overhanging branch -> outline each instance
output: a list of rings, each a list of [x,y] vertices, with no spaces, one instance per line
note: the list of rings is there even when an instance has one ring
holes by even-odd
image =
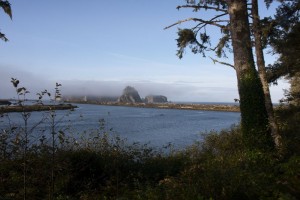
[[[207,21],[212,22],[225,22],[229,23],[229,20],[221,20],[213,21],[220,17],[227,15],[228,14],[227,12],[219,15],[217,15],[209,20]],[[202,23],[198,24],[194,29],[196,29],[198,26],[199,30],[200,30],[206,26],[207,25],[209,24],[206,23]],[[226,26],[223,26],[224,29]]]
[[[184,20],[181,20],[171,25],[164,28],[164,30],[180,24],[188,21],[192,21],[199,22],[203,24],[207,24],[219,27],[219,28],[223,28],[227,27],[218,23],[221,22],[228,22],[227,20],[223,20],[209,21],[204,20],[197,18],[188,18]]]
[[[221,12],[227,12],[227,10],[218,8],[216,7],[207,6],[191,5],[184,5],[180,6],[177,6],[177,8],[178,10],[182,8],[194,8],[196,11],[200,9],[213,10]]]

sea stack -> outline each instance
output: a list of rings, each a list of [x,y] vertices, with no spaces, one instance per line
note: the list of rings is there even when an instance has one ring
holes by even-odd
[[[145,102],[148,103],[167,103],[168,101],[166,96],[160,95],[149,95],[145,97]]]
[[[142,103],[142,100],[139,94],[138,93],[138,92],[134,87],[128,86],[123,90],[123,94],[119,97],[118,102],[123,103]]]

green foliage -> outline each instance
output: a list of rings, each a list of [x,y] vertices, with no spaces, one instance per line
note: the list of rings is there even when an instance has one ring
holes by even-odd
[[[297,199],[299,195],[300,180],[299,178],[300,150],[295,139],[299,138],[298,127],[292,127],[285,125],[282,130],[287,131],[284,139],[287,150],[283,157],[278,157],[275,152],[249,149],[244,143],[240,127],[234,127],[230,130],[203,134],[203,141],[190,146],[184,151],[167,154],[139,144],[127,145],[125,141],[101,129],[56,149],[54,164],[54,199],[199,199]],[[28,147],[27,153],[27,199],[48,199],[51,186],[51,162],[52,146],[43,143]],[[22,192],[23,188],[22,183],[22,157],[19,151],[13,149],[19,148],[1,148],[0,183],[0,197],[8,199],[23,199]],[[285,124],[292,123],[299,111],[293,110],[280,109],[279,116],[286,119]],[[1,145],[9,141],[1,137]],[[13,143],[12,147],[20,144]]]
[[[299,61],[300,53],[300,47],[299,49],[300,43],[300,22],[299,22],[290,30],[292,31],[285,35],[279,40],[276,40],[273,44],[276,53],[280,54],[279,58],[273,65],[269,65],[268,68],[268,78],[269,82],[276,82],[277,79],[283,76],[293,77],[298,72],[300,72],[300,59]]]
[[[226,56],[225,49],[230,50],[229,40],[230,40],[229,26],[228,20],[221,19],[227,14],[227,2],[218,0],[204,1],[186,0],[186,5],[178,6],[177,9],[186,8],[193,8],[193,12],[197,12],[201,10],[214,10],[217,12],[221,12],[224,14],[217,15],[210,19],[204,19],[192,18],[181,21],[170,26],[170,27],[183,22],[188,21],[193,21],[197,23],[197,25],[191,28],[179,29],[178,34],[177,43],[178,49],[176,55],[181,59],[183,56],[184,51],[188,46],[194,54],[200,53],[204,58],[207,52],[215,52],[218,57]],[[220,28],[222,35],[220,40],[215,47],[212,48],[210,37],[206,31],[206,26],[211,25]]]
[[[282,105],[276,110],[276,114],[280,120],[279,121],[279,125],[280,131],[282,134],[283,139],[286,152],[287,155],[290,156],[295,155],[300,156],[300,145],[299,147],[300,139],[300,133],[299,135],[300,125],[299,123],[300,119],[300,108],[299,106],[289,105]]]
[[[295,199],[300,197],[300,186],[299,182],[300,168],[299,169],[300,163],[300,159],[299,155],[297,156],[293,156],[289,158],[286,162],[281,164],[279,169],[282,174],[280,174],[280,181],[278,182],[281,189],[280,191],[282,191],[280,195],[286,199]]]
[[[223,131],[220,133],[211,133],[206,136],[204,142],[190,148],[187,153],[189,161],[179,178],[178,177],[166,180],[165,185],[173,192],[177,192],[189,199],[244,199],[296,199],[299,197],[298,188],[300,186],[299,173],[299,156],[291,157],[287,155],[284,159],[280,159],[275,153],[256,150],[249,150],[243,143],[241,132],[239,128],[235,128],[230,131]],[[170,187],[175,187],[172,191]]]
[[[204,0],[206,1],[200,0],[185,0],[188,5],[204,6],[203,7],[203,9],[207,9],[208,6],[215,6],[219,8],[226,9],[227,7],[227,5],[225,1],[221,0]],[[199,7],[198,9],[200,9]]]
[[[204,57],[206,56],[206,52],[213,51],[215,52],[218,57],[226,57],[226,54],[224,49],[229,49],[230,51],[230,44],[229,46],[230,38],[229,33],[227,29],[228,28],[223,28],[222,31],[223,35],[220,39],[218,43],[215,48],[211,48],[210,36],[208,35],[207,35],[206,31],[202,32],[199,33],[199,30],[189,29],[179,29],[178,33],[178,38],[176,39],[177,43],[178,50],[176,55],[181,59],[182,58],[186,48],[189,47],[194,54],[200,54]]]
[[[197,51],[198,44],[196,38],[196,37],[193,31],[189,29],[179,29],[178,34],[177,45],[179,49],[178,50],[176,55],[181,59],[183,56],[184,51],[186,47],[190,45],[193,50],[194,48],[193,52],[196,53]]]
[[[152,149],[145,146],[136,145],[124,146],[123,140],[111,137],[104,133],[99,133],[96,140],[92,140],[94,145],[86,143],[87,139],[77,140],[75,144],[69,144],[64,147],[56,150],[54,164],[55,184],[55,192],[54,196],[62,198],[68,197],[77,199],[95,197],[113,199],[125,195],[129,197],[133,196],[140,191],[150,187],[151,188],[158,184],[158,182],[166,176],[174,176],[180,172],[184,164],[183,156],[175,155],[166,156],[162,153],[156,152]],[[46,199],[49,194],[51,186],[51,170],[52,162],[51,158],[52,150],[52,146],[41,144],[28,147],[27,152],[27,199]],[[1,157],[0,197],[3,198],[19,199],[23,198],[23,187],[22,182],[23,176],[22,163],[23,161],[20,152],[8,152],[8,149],[1,149],[3,154],[6,150],[5,157]],[[8,142],[3,139],[1,143]]]
[[[274,19],[269,18],[264,20],[265,30],[266,34],[265,35],[274,52],[280,55],[279,59],[273,64],[268,66],[268,81],[276,84],[277,79],[283,76],[293,77],[299,71],[300,60],[299,62],[300,50],[299,48],[300,42],[299,32],[300,28],[300,2],[297,0],[293,0],[289,1],[282,1],[281,5],[278,8]]]
[[[11,6],[9,2],[10,1],[5,0],[4,2],[4,0],[0,0],[0,6],[7,15],[12,19],[12,13]],[[6,34],[4,34],[0,32],[0,39],[4,40],[5,42],[8,41],[8,40],[5,35]]]
[[[12,20],[12,16],[11,3],[10,5],[9,1],[6,0],[6,1],[1,0],[0,2],[0,6],[4,11],[8,16],[9,14],[9,16]]]

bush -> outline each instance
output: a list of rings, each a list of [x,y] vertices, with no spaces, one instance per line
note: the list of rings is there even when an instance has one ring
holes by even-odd
[[[1,153],[0,178],[0,199],[24,199],[24,189],[26,189],[26,199],[33,199],[182,199],[300,199],[300,152],[298,143],[299,139],[299,109],[292,107],[277,110],[278,119],[281,123],[281,129],[286,147],[286,154],[279,156],[274,152],[259,150],[249,150],[243,142],[241,131],[238,126],[225,131],[205,133],[203,141],[195,144],[180,152],[172,152],[168,154],[162,151],[151,148],[146,145],[135,144],[129,145],[122,139],[102,127],[98,130],[86,132],[81,136],[75,138],[67,137],[62,133],[55,135],[58,139],[54,146],[41,138],[40,143],[36,142],[28,146],[25,160],[23,151],[24,145],[19,137],[20,133],[16,129],[9,131],[2,130],[0,140]],[[26,162],[26,185],[24,185],[24,162]]]

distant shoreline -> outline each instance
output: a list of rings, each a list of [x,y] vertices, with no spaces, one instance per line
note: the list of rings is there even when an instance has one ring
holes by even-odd
[[[42,111],[59,110],[71,110],[76,108],[78,107],[71,104],[60,104],[58,105],[33,105],[15,106],[1,106],[0,109],[0,113],[20,112],[27,112]]]
[[[175,103],[129,103],[109,102],[97,102],[89,101],[85,102],[81,101],[68,101],[68,103],[87,104],[99,105],[110,106],[123,106],[130,107],[147,108],[168,109],[192,110],[216,111],[229,112],[240,112],[240,109],[238,105],[215,104],[203,104]]]

